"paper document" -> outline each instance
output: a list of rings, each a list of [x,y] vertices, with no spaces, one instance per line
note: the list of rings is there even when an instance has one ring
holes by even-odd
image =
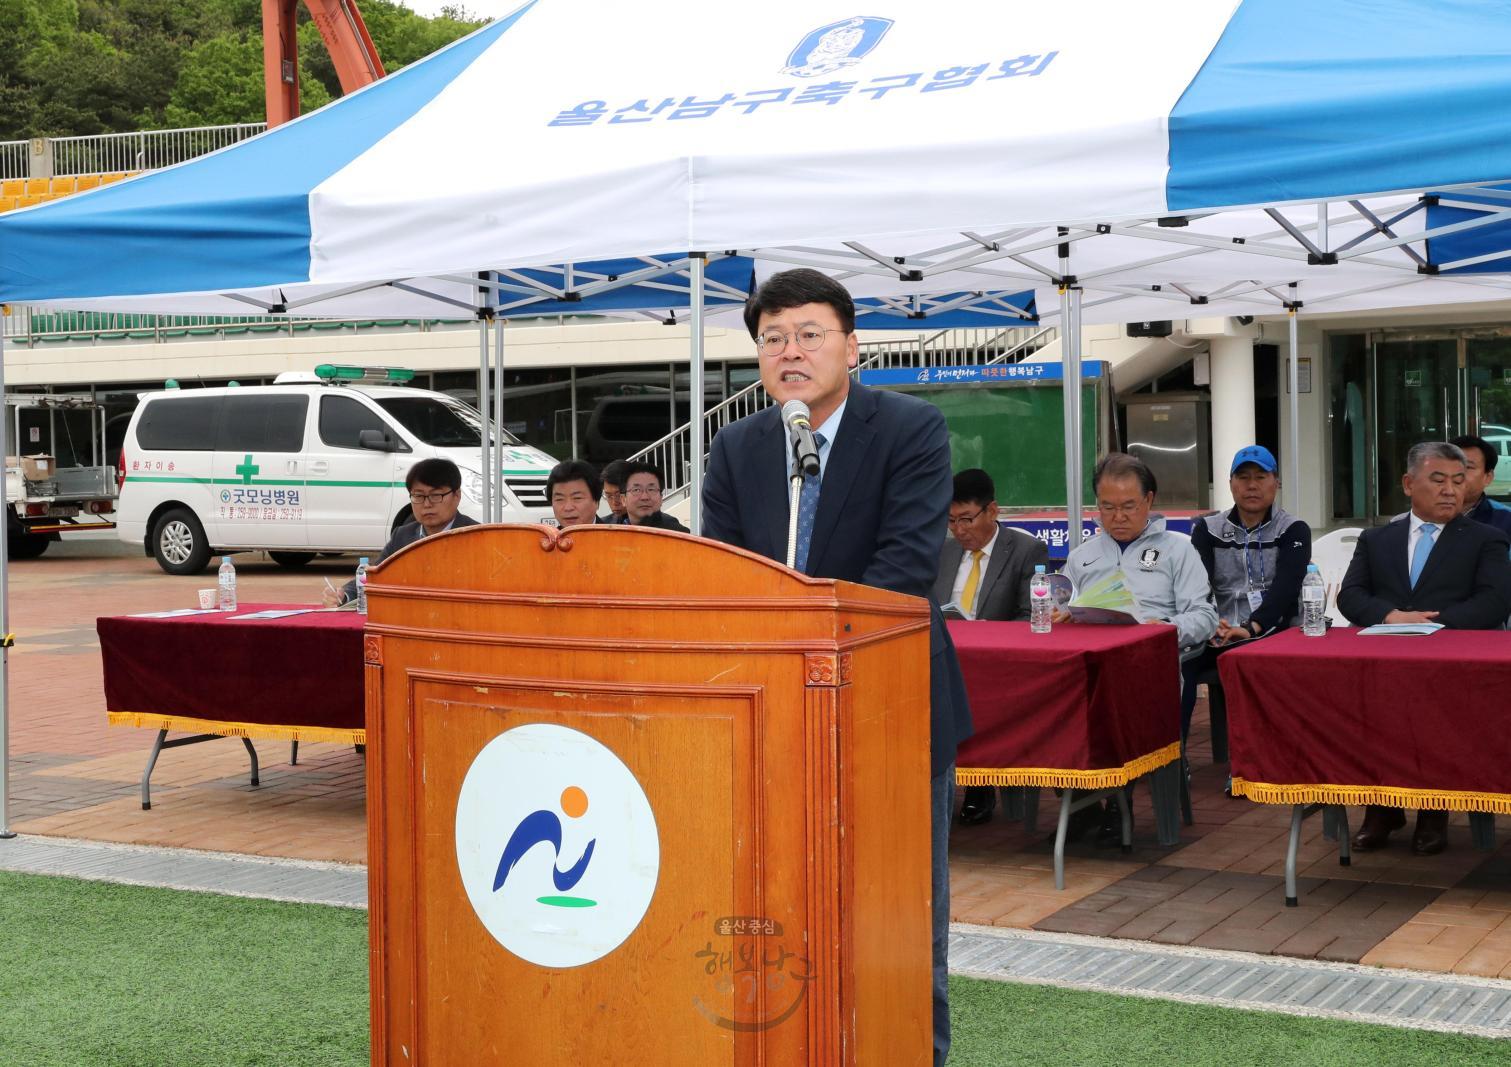
[[[1415,636],[1428,635],[1444,628],[1443,624],[1431,622],[1405,623],[1392,624],[1384,623],[1364,628],[1357,632],[1362,636],[1374,636],[1378,635],[1393,636]]]
[[[254,619],[275,619],[305,614],[319,609],[269,609],[251,613],[232,616],[228,618],[239,620]]]
[[[1073,603],[1064,608],[1076,623],[1085,624],[1116,625],[1136,625],[1139,621],[1127,612],[1104,608],[1084,606]]]
[[[168,618],[183,617],[219,613],[219,609],[184,608],[171,610],[136,614],[127,617],[135,618]]]
[[[1134,616],[1135,600],[1120,574],[1114,573],[1083,588],[1064,608],[1078,624],[1133,625],[1138,621]]]

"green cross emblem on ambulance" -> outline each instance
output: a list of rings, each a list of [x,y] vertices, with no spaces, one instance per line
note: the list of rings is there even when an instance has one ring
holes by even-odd
[[[242,484],[249,485],[252,483],[252,476],[260,472],[260,466],[252,464],[252,454],[247,454],[244,459],[243,463],[234,468],[234,472],[242,477]]]

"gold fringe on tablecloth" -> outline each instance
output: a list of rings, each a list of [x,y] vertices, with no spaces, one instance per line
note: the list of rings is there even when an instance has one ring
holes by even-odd
[[[1232,780],[1232,795],[1247,797],[1255,802],[1274,804],[1326,804],[1351,806],[1376,805],[1434,810],[1511,814],[1511,795],[1505,794],[1395,787],[1322,784],[1305,784],[1287,785],[1253,782],[1235,776]]]
[[[207,733],[231,737],[308,742],[325,742],[354,745],[366,743],[366,729],[348,729],[331,727],[241,723],[150,713],[111,711],[106,713],[109,725],[198,733]]]
[[[957,784],[961,786],[1017,786],[1098,789],[1120,787],[1149,772],[1180,759],[1180,743],[1176,742],[1128,762],[1121,767],[1092,770],[1041,768],[956,768]]]

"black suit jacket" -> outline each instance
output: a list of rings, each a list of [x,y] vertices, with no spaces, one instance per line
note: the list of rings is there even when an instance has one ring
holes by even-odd
[[[1415,589],[1410,584],[1408,555],[1409,517],[1402,517],[1384,526],[1367,529],[1359,536],[1353,557],[1336,599],[1339,610],[1355,625],[1366,626],[1380,623],[1391,610],[1438,611],[1437,622],[1456,629],[1492,629],[1501,627],[1511,613],[1511,563],[1508,559],[1508,538],[1502,531],[1460,516],[1441,528]]]
[[[415,519],[396,528],[374,564],[380,564],[397,551],[423,538],[425,534],[422,524]],[[341,603],[350,602],[356,595],[356,581],[354,577],[343,585]],[[477,521],[458,511],[452,523],[452,529],[478,525]]]
[[[675,518],[659,510],[647,517],[646,521],[640,524],[645,527],[676,531],[685,533],[689,532],[688,528]],[[627,516],[622,520],[609,520],[616,524],[630,526],[635,525]]]
[[[929,598],[937,572],[952,492],[949,440],[942,414],[926,402],[902,394],[874,390],[851,383],[844,415],[826,462],[806,571],[810,576],[839,579]],[[703,535],[785,562],[789,511],[789,449],[775,404],[724,428],[714,438],[703,488]],[[959,666],[942,615],[931,599],[931,762],[934,775],[942,774],[954,760],[957,744],[971,734],[971,718]]]
[[[1001,526],[976,596],[975,619],[990,621],[1027,621],[1030,616],[1029,585],[1038,564],[1048,565],[1048,546],[1044,542],[1021,531]],[[941,604],[949,602],[964,553],[960,543],[953,537],[948,537],[943,547],[934,592],[935,600]]]

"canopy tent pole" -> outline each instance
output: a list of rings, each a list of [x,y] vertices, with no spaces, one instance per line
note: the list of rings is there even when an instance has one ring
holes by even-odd
[[[1081,544],[1083,537],[1082,507],[1083,495],[1082,475],[1081,334],[1081,290],[1070,273],[1070,247],[1067,241],[1059,246],[1061,282],[1060,289],[1062,313],[1062,394],[1063,398],[1068,550],[1073,550]]]
[[[1295,514],[1301,515],[1299,496],[1300,484],[1299,375],[1298,331],[1297,310],[1301,305],[1297,297],[1297,283],[1291,282],[1289,286],[1291,299],[1287,304],[1289,351],[1288,370],[1289,386],[1289,432],[1287,464],[1290,489],[1286,495]]]
[[[691,348],[690,352],[689,489],[689,529],[694,536],[701,536],[701,497],[705,448],[704,441],[705,321],[704,311],[706,260],[705,253],[690,253],[692,281],[690,331]]]
[[[0,840],[16,837],[9,824],[9,721],[8,656],[11,639],[9,627],[8,580],[8,530],[9,520],[4,471],[0,468],[0,512],[6,512],[7,532],[0,540]],[[3,328],[0,328],[0,410],[3,410],[5,393]],[[19,436],[15,448],[20,452]]]
[[[499,316],[494,325],[494,363],[495,367],[493,385],[495,433],[498,439],[492,466],[489,471],[492,481],[493,522],[503,522],[504,513],[504,430],[505,400],[504,377],[505,333],[505,319]]]
[[[483,523],[491,521],[491,479],[488,474],[491,461],[491,448],[489,388],[489,360],[488,327],[491,316],[487,309],[479,308],[479,333],[480,357],[477,405],[482,424],[479,474],[481,483],[480,490],[480,500]]]

